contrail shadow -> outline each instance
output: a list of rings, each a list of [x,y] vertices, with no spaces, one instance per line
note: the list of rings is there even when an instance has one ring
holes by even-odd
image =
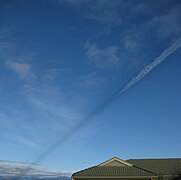
[[[60,138],[50,147],[41,155],[35,160],[35,163],[40,161],[42,160],[55,149],[61,144],[64,142],[71,136],[76,132],[87,124],[87,122],[88,122],[93,119],[93,117],[100,113],[100,112],[108,106],[116,99],[119,97],[135,84],[137,83],[149,73],[151,72],[151,70],[158,66],[161,63],[169,56],[181,47],[181,38],[180,38],[175,42],[170,46],[170,47],[166,49],[148,65],[143,68],[135,77],[133,77],[131,81],[130,81],[124,86],[115,91],[112,95],[108,98],[99,106],[92,112],[87,116],[79,122],[79,123],[69,130],[69,132],[65,134]]]
[[[53,151],[68,139],[76,132],[78,131],[86,125],[87,125],[88,122],[92,121],[94,116],[95,116],[101,112],[107,107],[114,101],[124,93],[128,91],[127,90],[137,83],[149,73],[156,67],[164,61],[165,61],[167,57],[168,57],[181,47],[181,38],[180,38],[175,42],[172,45],[166,49],[148,65],[143,68],[139,73],[128,82],[125,86],[121,87],[117,90],[109,97],[99,106],[92,112],[84,118],[77,124],[68,131],[70,132],[68,132],[62,136],[51,146],[46,149],[46,151],[45,151],[32,162],[37,163],[39,163],[40,162]]]

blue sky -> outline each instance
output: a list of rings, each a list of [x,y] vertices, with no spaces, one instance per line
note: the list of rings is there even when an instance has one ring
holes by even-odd
[[[63,139],[39,164],[40,167],[70,172],[94,165],[114,156],[124,159],[135,158],[181,157],[181,143],[180,139],[181,115],[181,73],[180,69],[181,43],[181,3],[176,0],[153,1],[99,0],[41,0],[37,1],[29,0],[19,0],[15,1],[9,0],[1,0],[0,5],[0,137],[0,159],[5,161],[26,162],[33,162],[58,140]],[[98,108],[110,97],[112,101],[103,108]],[[98,109],[100,109],[98,114],[91,113]],[[158,64],[154,65],[157,60],[161,60]],[[169,52],[168,56],[163,55]],[[121,93],[124,87],[125,92]]]

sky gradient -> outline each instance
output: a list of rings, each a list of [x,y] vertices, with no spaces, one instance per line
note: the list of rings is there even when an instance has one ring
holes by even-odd
[[[100,0],[15,0],[1,0],[0,7],[0,135],[0,165],[6,164],[8,167],[13,161],[18,166],[20,162],[25,164],[32,163],[44,155],[36,167],[55,170],[64,174],[91,166],[115,156],[125,159],[136,158],[181,157],[181,128],[181,60],[181,4],[179,0],[150,1]]]

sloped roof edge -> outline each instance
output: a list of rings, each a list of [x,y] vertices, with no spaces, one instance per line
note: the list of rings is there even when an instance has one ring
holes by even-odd
[[[117,157],[114,157],[98,165],[99,166],[103,166],[109,164],[111,162],[115,161],[120,162],[120,163],[125,165],[126,166],[134,166],[132,164],[125,161]]]

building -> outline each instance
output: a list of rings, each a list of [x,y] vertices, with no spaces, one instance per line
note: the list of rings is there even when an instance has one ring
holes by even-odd
[[[181,168],[181,158],[158,159],[136,159],[122,160],[116,157],[113,158],[102,163],[96,166],[91,167],[81,171],[77,172],[72,175],[72,180],[102,180],[104,179],[109,180],[113,179],[120,180],[130,180],[132,179],[137,180],[139,179],[144,180],[148,180],[164,179],[168,179],[174,176],[180,172]]]

